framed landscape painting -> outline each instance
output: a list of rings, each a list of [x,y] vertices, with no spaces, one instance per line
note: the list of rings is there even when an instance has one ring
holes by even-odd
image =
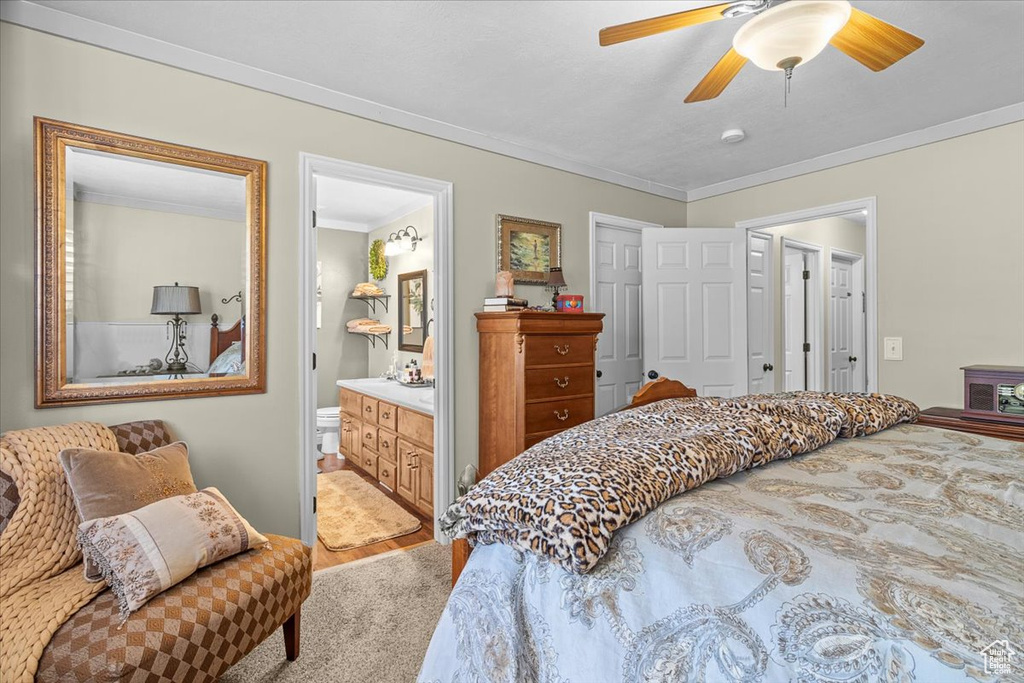
[[[496,218],[498,237],[498,271],[511,271],[516,284],[547,284],[548,269],[561,267],[561,224],[498,214]]]

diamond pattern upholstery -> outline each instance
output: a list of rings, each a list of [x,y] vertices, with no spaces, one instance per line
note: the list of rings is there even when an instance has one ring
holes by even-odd
[[[111,591],[104,591],[63,624],[44,651],[36,677],[37,682],[113,680],[137,683],[202,682],[213,681],[275,631],[296,610],[310,593],[312,572],[311,550],[296,539],[269,535],[271,549],[253,550],[212,565],[152,599],[119,628],[118,606]]]
[[[109,427],[116,437],[120,451],[126,453],[137,455],[174,442],[173,436],[163,420],[145,420],[119,424]]]
[[[1,535],[12,518],[20,500],[20,496],[18,490],[12,477],[0,469],[0,533]]]

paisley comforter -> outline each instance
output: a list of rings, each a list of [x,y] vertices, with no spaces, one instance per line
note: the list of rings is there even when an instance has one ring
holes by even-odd
[[[859,682],[1024,681],[1024,490],[1023,445],[912,425],[902,425],[863,438],[838,440],[814,452],[743,471],[680,494],[615,534],[604,557],[587,573],[567,571],[552,558],[504,544],[478,545],[452,594],[432,640],[419,681],[521,681],[826,681]]]

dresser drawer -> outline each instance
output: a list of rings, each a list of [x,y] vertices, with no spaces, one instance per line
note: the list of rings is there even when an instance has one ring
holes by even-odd
[[[378,457],[377,464],[377,477],[380,483],[386,486],[393,491],[396,491],[397,464],[382,454]]]
[[[361,451],[360,456],[360,465],[364,471],[376,480],[378,477],[378,462],[379,458],[376,452],[364,447]]]
[[[377,422],[379,426],[386,428],[392,431],[397,431],[397,406],[383,401],[379,401],[377,411]]]
[[[529,434],[553,431],[560,431],[593,419],[594,407],[594,400],[592,396],[574,399],[549,401],[539,403],[526,404],[526,417],[525,432]]]
[[[378,419],[378,400],[364,395],[361,402],[362,408],[360,415],[363,421],[367,423],[376,424]]]
[[[361,415],[361,403],[362,395],[342,387],[339,391],[339,402],[341,411],[357,416]]]
[[[565,396],[592,394],[594,389],[594,368],[591,364],[587,366],[560,368],[533,368],[525,370],[525,397],[527,401],[535,399],[554,398]]]
[[[397,463],[397,434],[383,428],[379,428],[377,441],[378,445],[378,451],[380,455]]]
[[[364,449],[368,448],[377,451],[378,447],[378,432],[376,427],[364,423],[361,425],[360,438],[360,443],[362,448]]]
[[[563,430],[555,430],[557,431],[552,431],[537,433],[525,434],[524,447],[526,450],[551,436],[559,433]]]
[[[594,363],[594,337],[590,335],[556,336],[539,335],[525,337],[525,363],[527,367],[543,365],[557,365],[579,363]]]
[[[410,440],[431,448],[433,444],[433,419],[420,413],[399,407],[398,412],[398,433],[401,438]]]

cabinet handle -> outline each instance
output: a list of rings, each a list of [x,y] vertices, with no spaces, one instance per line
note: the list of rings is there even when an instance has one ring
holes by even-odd
[[[372,406],[367,406],[364,408],[365,412],[369,413],[372,412]]]
[[[384,419],[386,420],[390,418],[390,413],[388,410],[387,412],[383,412],[381,415],[382,419]]]
[[[566,388],[569,383],[569,378],[567,375],[563,380],[559,380],[556,376],[553,381],[561,388]]]
[[[561,347],[558,345],[554,345],[554,348],[559,355],[568,355],[570,348],[569,344],[565,344],[565,345]]]
[[[372,438],[373,438],[371,433],[368,433],[364,435],[364,440],[372,440]]]
[[[568,419],[569,415],[569,410],[564,408],[563,414],[559,414],[558,410],[554,412],[555,417],[560,421],[564,421]]]
[[[381,444],[383,448],[389,448],[389,442],[386,440],[381,440]]]
[[[382,469],[381,472],[381,476],[382,478],[386,478],[389,477],[388,471],[386,469]]]

